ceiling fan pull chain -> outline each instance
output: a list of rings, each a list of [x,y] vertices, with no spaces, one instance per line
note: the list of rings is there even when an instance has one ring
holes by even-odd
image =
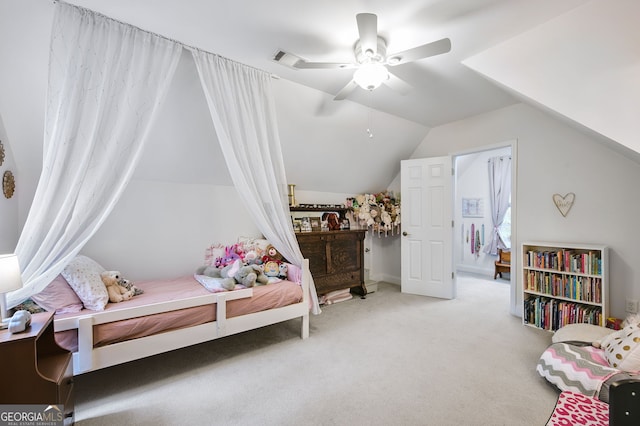
[[[374,137],[372,129],[373,127],[373,113],[372,102],[373,92],[369,90],[370,94],[369,110],[368,119],[369,123],[367,130],[368,136],[371,140]]]

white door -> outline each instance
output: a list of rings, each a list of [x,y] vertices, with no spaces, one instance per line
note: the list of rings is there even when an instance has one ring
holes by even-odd
[[[452,234],[452,162],[450,156],[401,161],[401,210],[402,218],[401,263],[401,292],[449,299],[456,298],[455,283],[453,277]]]

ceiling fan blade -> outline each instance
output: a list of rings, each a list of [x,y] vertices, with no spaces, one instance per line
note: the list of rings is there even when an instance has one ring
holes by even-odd
[[[293,64],[293,67],[299,69],[348,69],[355,68],[355,64],[349,63],[335,63],[313,62],[308,62],[302,59]]]
[[[387,60],[388,64],[394,66],[421,59],[449,52],[451,49],[451,43],[449,38],[445,38],[440,40],[426,44],[387,56]]]
[[[394,74],[389,71],[389,76],[388,80],[384,81],[383,84],[385,84],[395,91],[403,95],[407,95],[409,93],[414,89],[411,85]]]
[[[357,87],[357,83],[353,80],[352,80],[340,90],[334,98],[334,100],[343,100]]]
[[[377,17],[375,14],[367,13],[361,13],[356,15],[358,29],[362,51],[366,57],[372,57],[376,55],[377,51],[378,36],[377,31]]]

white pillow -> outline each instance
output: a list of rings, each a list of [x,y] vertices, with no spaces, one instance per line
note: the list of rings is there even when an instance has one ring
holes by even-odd
[[[91,310],[99,311],[103,311],[109,299],[107,290],[100,276],[105,269],[92,259],[82,255],[77,255],[65,268],[62,273],[64,277],[83,303],[84,307]]]
[[[605,356],[610,365],[623,371],[630,372],[640,371],[640,326],[637,324],[631,324],[609,336],[603,343],[602,348],[604,350]]]
[[[583,323],[575,323],[566,325],[557,330],[552,337],[552,343],[569,342],[573,341],[590,343],[599,341],[615,331],[611,329],[595,325]]]

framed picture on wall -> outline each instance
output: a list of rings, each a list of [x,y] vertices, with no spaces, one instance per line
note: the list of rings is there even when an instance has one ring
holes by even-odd
[[[484,213],[483,198],[462,198],[462,217],[484,217]]]
[[[321,219],[318,215],[318,217],[311,217],[309,218],[312,232],[313,231],[321,231]]]

